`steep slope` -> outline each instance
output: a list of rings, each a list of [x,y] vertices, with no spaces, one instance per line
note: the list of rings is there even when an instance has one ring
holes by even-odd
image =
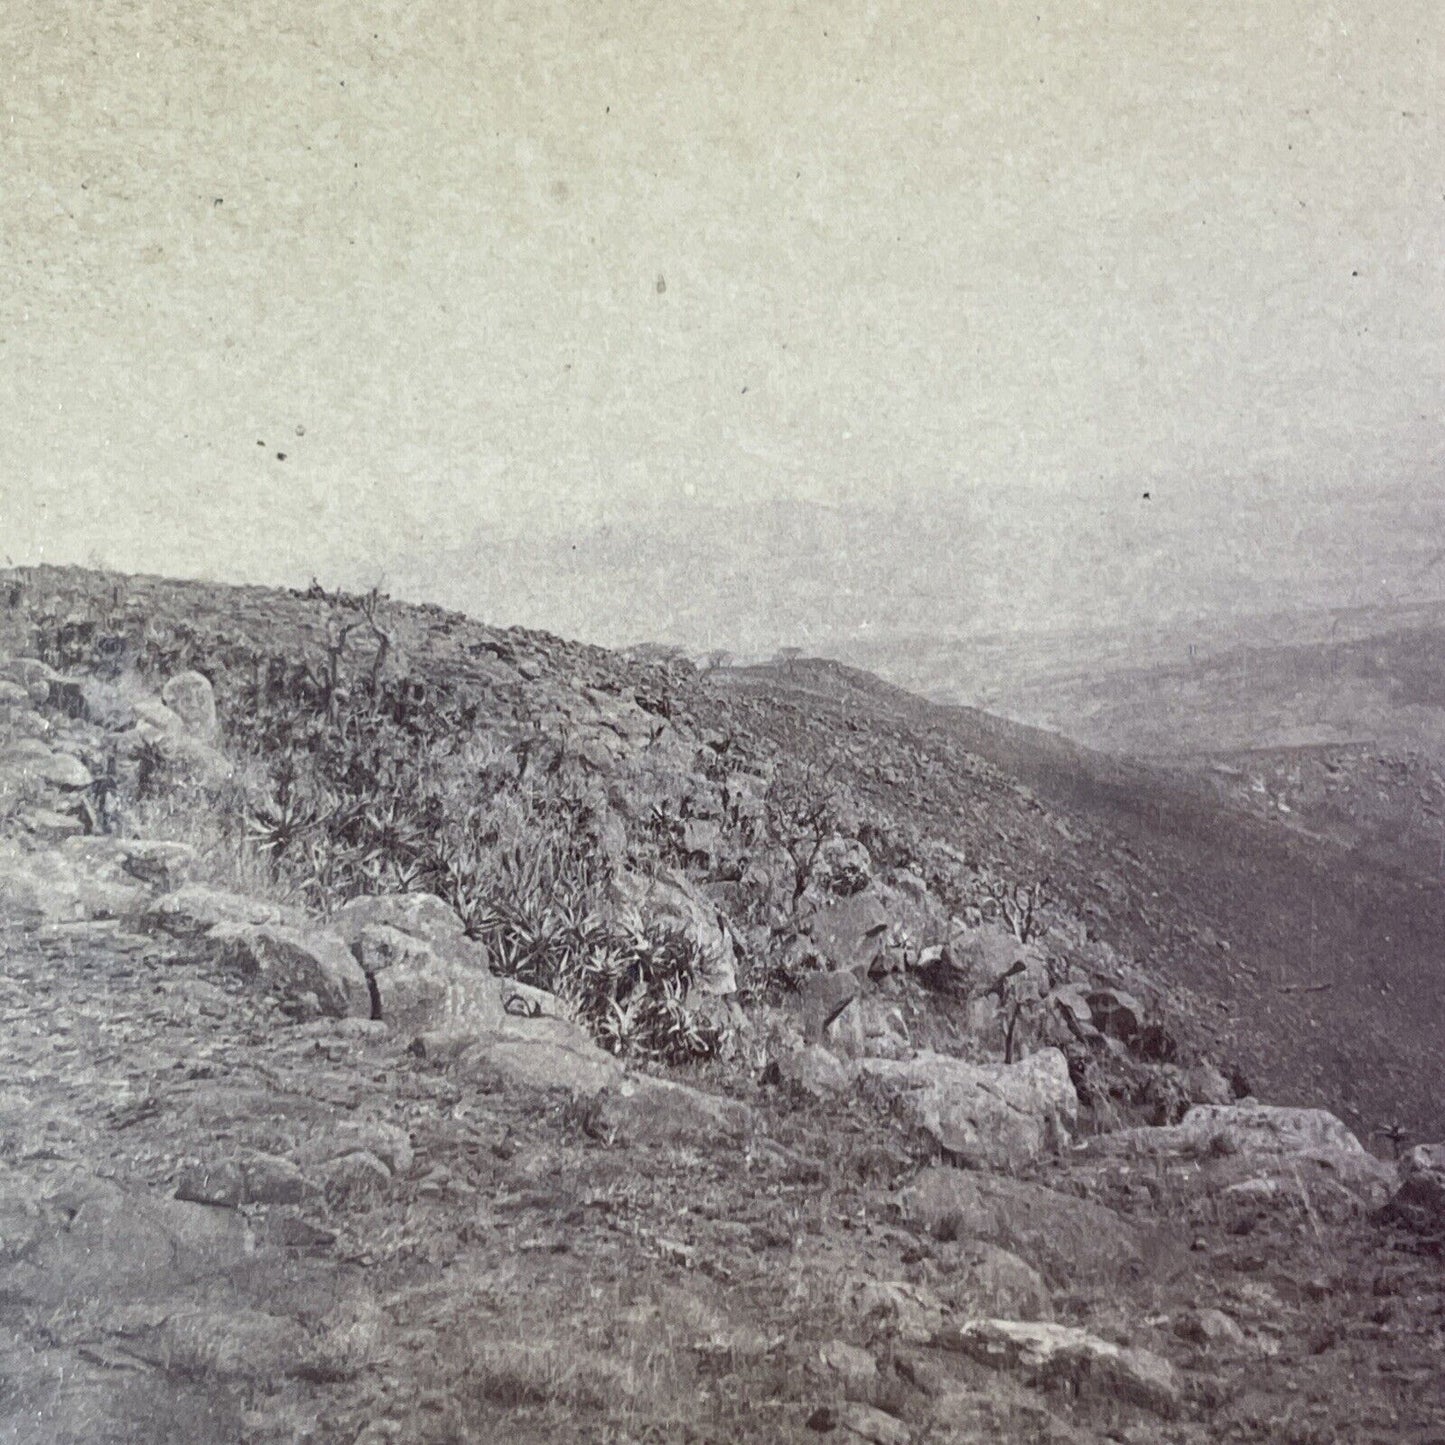
[[[457,1440],[727,1442],[1161,1441],[1173,1445],[1427,1438],[1441,1423],[1440,1150],[1385,1163],[1327,1112],[1235,1100],[1213,1061],[1269,1040],[1281,1082],[1302,1098],[1329,1093],[1265,1004],[1272,994],[1206,921],[1254,906],[1248,871],[1329,868],[1330,853],[1269,854],[1281,833],[1192,787],[988,717],[936,707],[830,663],[701,674],[372,598],[273,593],[37,570],[0,590],[0,1009],[11,1045],[0,1059],[0,1434],[23,1445],[314,1440],[322,1445],[454,1445]],[[1230,990],[1260,1018],[1221,1013],[1209,996]],[[1390,1085],[1368,1056],[1360,1092]]]
[[[1325,1102],[1368,1130],[1399,1119],[1428,1132],[1445,1120],[1445,1078],[1435,1024],[1445,1013],[1445,974],[1438,966],[1438,940],[1445,935],[1445,900],[1439,888],[1364,857],[1350,844],[1304,836],[1222,803],[1200,780],[1093,752],[1058,737],[967,709],[930,704],[834,664],[795,664],[733,674],[718,684],[747,693],[762,727],[773,727],[796,744],[849,758],[849,745],[833,750],[833,738],[865,738],[852,749],[874,756],[891,741],[902,746],[907,762],[875,788],[881,802],[1025,875],[1046,876],[1099,935],[1193,997],[1199,1027],[1227,1037],[1250,1078],[1272,1097]]]

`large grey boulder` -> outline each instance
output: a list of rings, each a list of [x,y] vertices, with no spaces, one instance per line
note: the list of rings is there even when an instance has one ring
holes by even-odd
[[[365,974],[346,945],[335,934],[268,924],[222,924],[212,929],[207,939],[222,966],[259,981],[290,1003],[307,1011],[311,1009],[333,1017],[370,1016],[371,998]]]
[[[61,851],[78,869],[113,882],[131,885],[138,883],[157,889],[172,891],[186,884],[197,862],[194,849],[183,843],[160,840],[102,836],[72,838],[61,844]]]
[[[0,840],[0,914],[36,922],[69,922],[126,916],[142,908],[151,894],[138,880],[104,872],[98,874],[77,865],[63,847],[26,848],[13,840]]]
[[[79,1300],[127,1303],[147,1295],[160,1295],[205,1277],[224,1279],[242,1265],[254,1247],[245,1221],[235,1212],[129,1190],[70,1166],[40,1177],[0,1166],[0,1291],[13,1300],[57,1306]]]
[[[958,1161],[975,1167],[1015,1169],[1065,1146],[1077,1117],[1078,1101],[1063,1053],[1047,1048],[1018,1063],[974,1065],[950,1056],[926,1052],[911,1060],[864,1059],[859,1072],[895,1088],[906,1115]]]

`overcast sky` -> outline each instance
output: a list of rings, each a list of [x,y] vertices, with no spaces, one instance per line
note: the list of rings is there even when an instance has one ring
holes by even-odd
[[[648,636],[741,647],[897,628],[1048,627],[1185,610],[1445,594],[1434,550],[1445,545],[1445,156],[1440,117],[1445,30],[1437,0],[1030,0],[755,4],[594,0],[481,4],[460,0],[9,0],[0,18],[0,550],[16,562],[99,559],[124,569],[266,581],[386,582],[395,592],[612,643]]]

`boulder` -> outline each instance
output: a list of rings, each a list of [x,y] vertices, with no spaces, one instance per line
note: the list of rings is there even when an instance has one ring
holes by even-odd
[[[664,1144],[712,1144],[736,1142],[747,1134],[752,1124],[752,1109],[739,1101],[707,1093],[677,1082],[636,1075],[623,1079],[601,1096],[598,1123],[615,1137],[631,1143]]]
[[[894,1415],[873,1405],[856,1402],[843,1405],[837,1416],[837,1427],[844,1442],[856,1442],[860,1445],[911,1445],[915,1433],[905,1422]]]
[[[317,1011],[335,1017],[370,1016],[371,999],[366,976],[347,946],[334,934],[270,924],[222,923],[211,930],[207,939],[222,966],[259,981],[293,1004],[310,1008],[309,998],[314,998]]]
[[[1433,1234],[1445,1229],[1445,1144],[1434,1143],[1416,1146],[1400,1161],[1400,1187],[1393,1193],[1382,1213],[1383,1220],[1400,1223],[1417,1232]]]
[[[1176,1415],[1182,1398],[1182,1385],[1171,1363],[1151,1351],[1121,1347],[1078,1328],[1051,1323],[979,1318],[941,1331],[934,1342],[991,1367],[1013,1373],[1031,1385],[1065,1388],[1070,1394],[1130,1403],[1167,1418]]]
[[[853,1281],[844,1289],[843,1302],[844,1310],[875,1337],[896,1344],[924,1345],[930,1342],[947,1318],[949,1309],[928,1286],[901,1280],[878,1281],[865,1279]]]
[[[974,1240],[962,1243],[957,1251],[944,1259],[944,1267],[949,1271],[947,1292],[951,1311],[969,1316],[1002,1316],[1029,1321],[1053,1319],[1052,1296],[1037,1270],[1013,1252],[986,1241]]]
[[[857,1068],[845,1064],[821,1044],[807,1044],[800,1048],[782,1051],[775,1057],[770,1074],[779,1081],[789,1084],[814,1098],[845,1094],[854,1086]]]
[[[272,1389],[278,1381],[296,1372],[307,1356],[309,1341],[306,1330],[295,1320],[233,1305],[224,1308],[184,1310],[167,1316],[155,1331],[127,1341],[130,1352],[177,1377],[222,1381],[252,1381]]]
[[[1144,1011],[1138,1000],[1128,993],[1113,988],[1099,988],[1087,992],[1085,996],[1094,1026],[1101,1032],[1126,1043],[1130,1042],[1140,1035],[1145,1023]]]
[[[213,739],[217,730],[217,716],[212,685],[201,673],[192,670],[173,675],[162,687],[161,702],[178,717],[189,734],[204,741]]]
[[[414,1164],[414,1152],[409,1135],[401,1127],[378,1120],[358,1119],[340,1119],[297,1152],[297,1159],[307,1167],[325,1164],[345,1154],[365,1152],[380,1160],[394,1176],[407,1176]]]
[[[139,882],[153,888],[172,891],[185,885],[197,861],[194,849],[182,843],[159,840],[123,838],[105,836],[77,838],[63,842],[61,851],[77,868],[94,876],[129,885]]]
[[[247,1152],[236,1157],[188,1167],[181,1172],[175,1196],[179,1200],[230,1208],[251,1204],[295,1204],[301,1202],[306,1192],[305,1180],[299,1168],[289,1160],[280,1156],[259,1152]]]
[[[953,1057],[926,1052],[911,1060],[865,1059],[860,1066],[860,1075],[874,1078],[896,1090],[906,1116],[958,1161],[974,1167],[1016,1169],[1065,1145],[1077,1117],[1078,1101],[1063,1053],[1046,1048],[1018,1063],[975,1065]]]
[[[388,927],[431,943],[464,938],[465,929],[462,921],[455,911],[438,896],[423,891],[397,894],[367,895],[350,899],[339,907],[328,921],[328,927],[353,946],[366,927],[374,925]]]
[[[1200,1308],[1187,1311],[1174,1321],[1174,1332],[1178,1337],[1205,1349],[1236,1348],[1245,1345],[1245,1333],[1235,1320],[1217,1308]]]
[[[895,922],[878,890],[868,889],[820,907],[808,921],[808,938],[813,948],[837,971],[854,973],[861,978],[867,977],[875,962],[887,951]]]
[[[1196,1105],[1178,1125],[1128,1129],[1090,1139],[1084,1152],[1093,1157],[1156,1158],[1189,1175],[1198,1190],[1263,1201],[1302,1202],[1331,1219],[1383,1204],[1396,1185],[1396,1170],[1371,1155],[1340,1120],[1325,1110],[1240,1103],[1229,1105]]]
[[[157,898],[145,908],[140,922],[151,932],[164,934],[183,942],[201,942],[218,925],[271,925],[304,929],[310,921],[303,910],[199,884],[189,884]]]
[[[155,742],[160,752],[167,784],[180,788],[218,789],[233,778],[235,769],[226,755],[201,738],[189,735],[165,735],[156,736]]]
[[[153,741],[161,737],[182,736],[186,731],[186,726],[181,717],[162,702],[153,698],[139,700],[131,705],[131,710],[136,722],[137,737],[147,741]]]
[[[826,1380],[840,1385],[846,1397],[852,1399],[866,1399],[878,1377],[877,1362],[868,1351],[844,1341],[833,1340],[819,1346],[815,1369]]]
[[[873,877],[873,861],[866,847],[858,841],[835,835],[823,844],[814,868],[814,879],[829,892],[845,898],[858,894],[868,887]]]
[[[807,975],[799,982],[798,995],[803,1033],[808,1042],[815,1044],[821,1041],[827,1031],[859,996],[861,989],[860,976],[854,971],[841,968]]]
[[[0,675],[24,688],[31,703],[37,706],[44,706],[49,700],[51,684],[62,680],[60,674],[39,659],[23,657],[9,659],[0,664]]]
[[[385,1198],[391,1191],[391,1172],[379,1158],[365,1150],[355,1150],[333,1159],[324,1172],[324,1189],[328,1204],[334,1209],[351,1211],[368,1209]]]
[[[51,841],[57,841],[82,835],[85,831],[85,823],[76,815],[43,808],[35,808],[18,815],[18,820],[25,829],[39,838]]]
[[[26,687],[17,682],[0,679],[0,710],[7,714],[12,710],[28,710],[32,705],[32,700]]]
[[[622,1081],[625,1071],[620,1061],[599,1047],[580,1026],[561,1019],[547,1018],[528,1019],[508,1017],[500,1028],[480,1038],[445,1032],[423,1035],[419,1042],[424,1055],[448,1060],[461,1076],[476,1075],[528,1088],[564,1090],[579,1096],[594,1097]]]
[[[0,913],[40,922],[72,922],[90,919],[123,917],[143,907],[150,894],[137,882],[78,869],[64,848],[69,844],[88,840],[63,840],[61,846],[28,850],[12,840],[0,840]]]
[[[53,752],[46,757],[27,764],[27,770],[32,777],[59,790],[67,792],[79,791],[90,788],[95,781],[91,772],[78,758],[64,752]]]
[[[1032,1183],[974,1171],[935,1167],[926,1169],[897,1198],[905,1219],[941,1240],[988,1241],[1021,1257],[1053,1284],[1068,1284],[1084,1279],[1114,1279],[1141,1266],[1147,1243],[1146,1233],[1115,1212],[1096,1203]]]
[[[465,963],[440,956],[434,946],[422,938],[389,925],[368,923],[352,936],[352,951],[375,990],[374,1012],[396,1032],[409,1036],[440,1030],[478,1034],[500,1026],[505,1020],[499,982],[477,962]],[[355,917],[345,921],[354,927]]]
[[[226,1280],[242,1265],[255,1246],[244,1220],[234,1212],[130,1190],[71,1166],[38,1179],[0,1166],[0,1195],[4,1236],[0,1249],[0,1292],[12,1300],[57,1306],[79,1300],[128,1303],[148,1295],[159,1296],[201,1279]]]

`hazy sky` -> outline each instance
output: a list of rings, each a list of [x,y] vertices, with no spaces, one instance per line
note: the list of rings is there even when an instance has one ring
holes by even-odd
[[[733,4],[404,0],[8,0],[0,19],[0,551],[17,561],[99,559],[126,569],[276,581],[385,579],[394,591],[610,642],[651,635],[738,646],[894,627],[1046,626],[1180,608],[1375,599],[1407,585],[1445,595],[1434,549],[1445,546],[1445,160],[1439,97],[1445,87],[1440,0],[1208,0]]]

